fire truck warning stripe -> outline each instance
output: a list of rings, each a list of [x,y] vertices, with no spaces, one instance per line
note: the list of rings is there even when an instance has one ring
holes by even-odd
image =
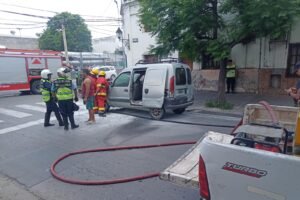
[[[0,114],[2,114],[12,116],[18,118],[22,118],[32,116],[32,114],[21,112],[9,109],[1,108],[0,109]]]

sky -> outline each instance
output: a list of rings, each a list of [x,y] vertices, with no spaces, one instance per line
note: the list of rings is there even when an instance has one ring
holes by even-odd
[[[91,31],[93,39],[111,36],[115,36],[117,28],[121,25],[121,21],[116,19],[121,19],[120,12],[120,0],[0,0],[0,35],[11,36],[13,35],[23,37],[31,37],[36,38],[38,33],[42,33],[45,28],[46,30],[46,22],[49,20],[42,17],[52,17],[58,13],[67,11],[73,14],[79,14],[85,19],[89,29]],[[29,15],[34,15],[35,17]]]

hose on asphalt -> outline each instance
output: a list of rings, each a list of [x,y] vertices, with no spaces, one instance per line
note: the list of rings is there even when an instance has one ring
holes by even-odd
[[[113,147],[101,148],[82,150],[76,151],[63,155],[53,162],[51,166],[50,171],[53,177],[63,182],[72,184],[81,185],[106,185],[122,183],[129,182],[146,179],[156,177],[158,177],[160,173],[157,172],[145,174],[138,176],[108,180],[82,180],[64,177],[65,176],[60,175],[56,172],[55,168],[60,162],[69,157],[75,155],[88,153],[101,152],[136,149],[150,148],[183,145],[194,144],[198,141],[185,141],[183,142],[178,142],[158,144],[145,145],[133,146],[123,146]],[[236,126],[225,125],[211,124],[198,123],[186,122],[179,122],[168,120],[163,120],[161,121],[172,123],[182,124],[195,125],[207,126],[211,127],[234,128],[232,132],[242,123],[242,118]],[[130,115],[136,117],[143,118],[152,120],[150,118],[144,117],[136,115],[130,114],[125,115]],[[118,114],[123,114],[122,112]]]
[[[212,124],[202,123],[186,122],[173,121],[171,120],[161,119],[160,121],[171,123],[180,124],[191,125],[202,126],[213,127],[230,128],[234,128],[237,126],[231,125],[226,125]],[[114,111],[109,111],[111,112],[120,114],[125,115],[127,115],[143,119],[153,120],[154,121],[158,121],[154,119],[153,119],[150,117],[148,117],[137,115],[130,113],[125,113]]]
[[[129,182],[146,179],[155,177],[159,176],[159,173],[150,173],[138,176],[124,178],[109,180],[83,180],[68,178],[58,174],[55,169],[55,168],[60,162],[69,157],[74,155],[81,154],[97,152],[101,152],[114,151],[122,150],[141,149],[146,148],[163,147],[170,146],[183,145],[194,144],[197,142],[193,141],[187,141],[185,142],[175,142],[171,143],[155,144],[149,145],[129,146],[109,147],[105,148],[101,148],[91,149],[76,151],[66,154],[55,160],[50,169],[52,176],[61,181],[67,183],[79,185],[105,185]]]

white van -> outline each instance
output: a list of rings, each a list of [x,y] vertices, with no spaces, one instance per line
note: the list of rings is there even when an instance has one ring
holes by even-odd
[[[154,64],[139,64],[136,66],[124,69],[116,78],[111,85],[109,90],[108,101],[109,106],[145,110],[149,110],[151,117],[155,119],[161,119],[164,115],[166,109],[171,110],[177,114],[183,113],[187,107],[193,104],[194,95],[191,77],[191,70],[187,65],[180,63],[158,63]]]

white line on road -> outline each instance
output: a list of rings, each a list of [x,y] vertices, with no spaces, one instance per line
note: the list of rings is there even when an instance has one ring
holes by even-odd
[[[0,135],[3,134],[19,130],[25,128],[40,124],[44,122],[44,119],[40,119],[40,120],[33,121],[22,124],[16,126],[5,128],[0,130]]]
[[[27,122],[27,123],[22,124],[15,126],[2,129],[0,129],[0,135],[15,131],[26,128],[37,125],[44,123],[44,119],[39,119],[39,120]],[[75,116],[81,115],[83,114],[87,114],[87,111],[85,110],[83,111],[75,112]],[[56,120],[56,118],[55,117],[51,117],[50,120],[53,121],[51,120]]]
[[[1,120],[0,119],[0,123],[3,123],[5,121]]]
[[[45,106],[45,102],[37,102],[36,104],[40,105]]]
[[[30,116],[32,116],[32,114],[21,112],[9,109],[1,108],[0,109],[0,114],[2,114],[12,116],[18,118],[22,118]]]
[[[16,105],[16,107],[25,109],[35,111],[41,112],[45,112],[46,110],[46,109],[42,107],[29,105],[24,104],[22,105]]]

